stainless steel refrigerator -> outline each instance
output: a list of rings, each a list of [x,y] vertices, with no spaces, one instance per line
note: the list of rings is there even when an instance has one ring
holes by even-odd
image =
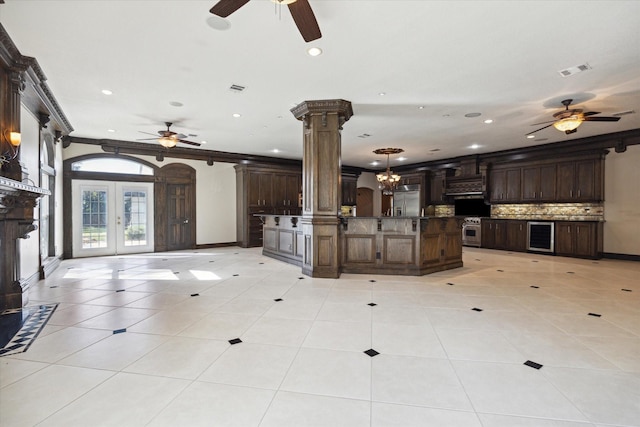
[[[404,186],[400,186],[394,191],[393,198],[393,216],[405,216],[416,217],[421,216],[420,193],[420,185],[406,185]]]

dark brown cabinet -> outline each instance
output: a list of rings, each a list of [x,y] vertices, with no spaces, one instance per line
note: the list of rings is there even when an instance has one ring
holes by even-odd
[[[553,201],[556,199],[556,164],[549,165],[522,167],[522,191],[521,200],[524,202],[530,202]]]
[[[275,167],[260,167],[245,165],[236,165],[236,228],[237,244],[242,247],[261,246],[263,238],[262,223],[259,214],[299,215],[301,210],[298,206],[298,196],[301,190],[302,175],[300,170],[288,169],[279,169]]]
[[[483,219],[481,223],[481,237],[482,247],[493,249],[507,249],[507,220],[485,220]]]
[[[253,171],[249,173],[249,184],[247,189],[249,206],[273,206],[273,174],[269,173],[262,173]]]
[[[490,172],[490,200],[492,203],[519,202],[521,199],[521,168],[511,168],[507,169],[496,169]]]
[[[447,177],[453,176],[455,172],[453,169],[443,169],[431,172],[429,182],[429,196],[425,199],[429,201],[429,205],[447,204],[449,201],[445,195]],[[426,181],[426,175],[425,177],[425,183]]]
[[[482,230],[481,233],[481,239],[482,247],[492,249],[497,249],[521,252],[526,251],[526,244],[527,234],[526,221],[518,220],[483,219],[481,223]]]
[[[342,205],[349,206],[356,205],[357,193],[357,176],[349,174],[342,174],[342,187],[341,185],[342,193]]]
[[[506,245],[505,249],[512,251],[521,252],[525,252],[527,247],[527,222],[522,220],[508,220],[506,226]]]
[[[295,215],[299,213],[298,200],[301,189],[301,176],[289,174],[273,174],[273,203],[276,214],[289,215]]]
[[[582,160],[559,163],[557,167],[557,201],[565,201],[569,202],[582,201],[602,201],[603,195],[602,161],[591,159]]]
[[[557,255],[588,258],[597,258],[601,257],[602,249],[602,224],[597,222],[574,222],[564,221],[555,223],[555,251]]]

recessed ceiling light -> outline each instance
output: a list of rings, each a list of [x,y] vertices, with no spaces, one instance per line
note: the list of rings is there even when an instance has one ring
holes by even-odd
[[[423,106],[419,106],[418,109],[422,110],[422,109],[426,108]]]
[[[481,113],[473,112],[475,113],[469,113],[465,114],[465,117],[470,118],[472,118],[477,117],[481,115]]]
[[[176,101],[173,101],[169,102],[169,105],[176,107],[182,107],[184,104],[180,102]]]
[[[273,149],[272,152],[275,153],[279,153],[280,151],[280,150],[276,148],[277,149]]]
[[[321,55],[323,52],[321,48],[316,47],[312,47],[307,50],[308,55],[312,56],[313,57]]]
[[[384,92],[379,92],[379,96],[384,96],[387,94]]]
[[[113,129],[107,129],[107,132],[114,133],[117,131]]]
[[[112,95],[113,93],[112,91],[107,89],[103,89],[101,92],[105,95]]]
[[[207,144],[207,141],[206,140],[202,140],[201,143],[202,144]]]
[[[535,137],[535,135],[527,135],[527,137],[526,135],[527,139],[534,139]]]
[[[469,147],[472,149],[478,149],[480,146],[477,144],[473,144]]]
[[[403,162],[401,161],[405,161],[408,159],[405,157],[398,157],[397,160]]]
[[[238,118],[241,117],[241,114],[237,113],[234,113],[233,116],[234,118]]]
[[[372,166],[376,166],[380,163],[378,161],[374,161],[372,162],[371,163]]]
[[[493,123],[493,120],[491,119],[488,119],[484,120],[484,122],[485,124],[489,124]]]
[[[214,29],[222,31],[226,30],[230,28],[230,21],[221,17],[215,15],[207,18],[206,22],[208,26]]]

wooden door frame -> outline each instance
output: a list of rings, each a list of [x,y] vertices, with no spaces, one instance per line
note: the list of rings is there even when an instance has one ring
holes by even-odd
[[[169,229],[169,225],[167,211],[168,193],[167,191],[168,185],[187,185],[190,187],[191,197],[189,209],[192,213],[192,217],[190,231],[190,239],[194,249],[196,245],[196,173],[194,168],[185,164],[173,163],[164,166],[156,171],[154,188],[155,204],[156,208],[154,212],[155,226],[155,231],[154,240],[156,252],[161,252],[169,250],[167,240]]]

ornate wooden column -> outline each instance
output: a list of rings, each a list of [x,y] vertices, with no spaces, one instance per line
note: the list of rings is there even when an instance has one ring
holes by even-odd
[[[302,272],[312,277],[338,278],[340,274],[339,234],[338,229],[339,222],[338,215],[341,205],[341,130],[343,125],[353,114],[351,102],[338,99],[336,100],[323,100],[305,101],[291,110],[294,116],[303,122],[303,191],[302,226],[304,238],[304,250]]]

